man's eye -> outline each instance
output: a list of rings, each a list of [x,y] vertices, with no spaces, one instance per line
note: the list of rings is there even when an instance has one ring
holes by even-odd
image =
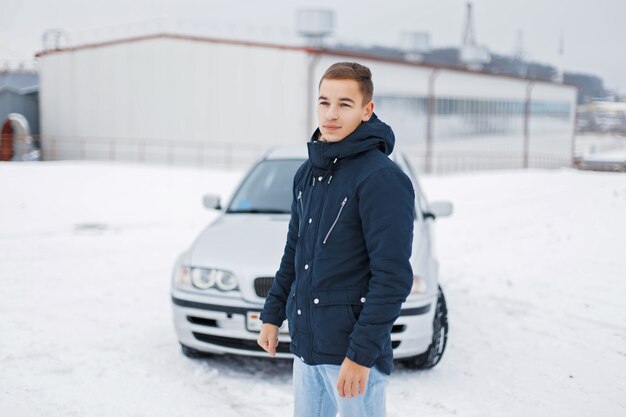
[[[328,105],[328,103],[326,102],[321,102],[318,104],[323,105]]]
[[[346,103],[342,103],[342,107],[352,107],[350,105]]]

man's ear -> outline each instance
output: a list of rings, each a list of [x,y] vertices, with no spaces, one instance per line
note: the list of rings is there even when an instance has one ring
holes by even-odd
[[[362,119],[362,121],[368,121],[371,117],[373,113],[374,107],[374,103],[375,102],[371,101],[364,107],[364,113]]]

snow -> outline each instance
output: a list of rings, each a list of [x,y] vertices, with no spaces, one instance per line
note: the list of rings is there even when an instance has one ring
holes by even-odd
[[[292,407],[291,362],[227,356],[192,361],[181,354],[174,330],[170,310],[169,281],[175,257],[190,244],[201,229],[216,215],[201,206],[202,194],[216,192],[226,199],[244,172],[100,162],[53,161],[49,162],[0,163],[0,412],[4,416],[290,416]],[[430,201],[445,199],[455,203],[454,215],[437,221],[437,241],[442,283],[448,300],[450,329],[447,351],[441,363],[430,371],[413,371],[397,366],[390,379],[387,402],[389,416],[553,416],[626,415],[626,256],[626,178],[625,174],[585,172],[566,169],[480,172],[420,178]]]

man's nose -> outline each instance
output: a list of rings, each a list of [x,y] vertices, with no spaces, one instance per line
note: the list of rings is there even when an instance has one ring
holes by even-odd
[[[334,120],[338,118],[338,113],[337,108],[338,107],[330,105],[332,106],[329,106],[325,116],[327,120]]]

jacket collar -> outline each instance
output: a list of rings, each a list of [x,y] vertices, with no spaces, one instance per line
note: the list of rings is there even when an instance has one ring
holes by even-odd
[[[391,127],[380,120],[374,112],[369,120],[360,124],[354,131],[339,142],[322,142],[317,139],[320,133],[319,126],[315,131],[307,143],[309,159],[313,166],[315,175],[323,175],[329,171],[333,171],[337,163],[344,158],[351,157],[374,148],[378,148],[388,156],[393,150],[395,142],[395,137]]]

